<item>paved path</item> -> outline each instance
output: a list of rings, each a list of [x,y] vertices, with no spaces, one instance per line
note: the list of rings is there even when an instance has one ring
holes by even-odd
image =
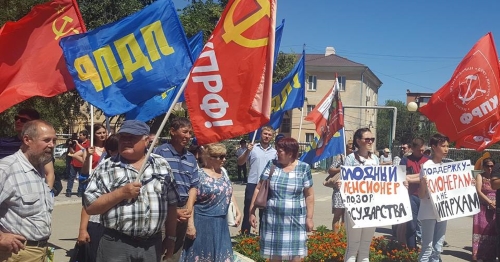
[[[52,235],[49,242],[56,248],[55,257],[55,262],[65,262],[69,261],[72,250],[76,242],[76,238],[78,234],[79,222],[81,207],[81,199],[74,195],[70,198],[65,197],[63,194],[55,198],[56,207],[54,208],[52,226],[53,226]],[[442,255],[443,262],[451,262],[470,261],[471,253],[472,217],[467,217],[449,221],[447,228],[446,239],[450,246],[444,248]],[[331,189],[322,186],[321,182],[326,175],[322,173],[314,173],[315,206],[314,219],[315,226],[325,225],[331,228]],[[244,185],[234,184],[234,193],[239,206],[243,209]],[[377,228],[377,235],[386,235],[390,234],[390,227],[385,227],[381,228]],[[229,228],[233,236],[238,234],[238,229],[234,228]]]

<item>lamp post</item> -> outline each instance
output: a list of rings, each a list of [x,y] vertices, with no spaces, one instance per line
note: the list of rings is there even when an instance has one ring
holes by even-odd
[[[410,142],[414,137],[414,125],[413,120],[415,112],[418,110],[419,105],[415,102],[412,101],[407,104],[407,108],[411,115],[410,116],[410,129],[411,133]]]

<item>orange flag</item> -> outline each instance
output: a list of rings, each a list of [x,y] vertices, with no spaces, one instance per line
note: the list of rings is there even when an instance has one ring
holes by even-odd
[[[81,32],[85,30],[77,5],[70,0],[55,0],[35,6],[29,13],[17,22],[7,22],[0,30],[0,77],[0,113],[12,106],[34,96],[51,97],[75,88],[74,84],[67,70],[59,43],[62,37]]]
[[[498,109],[498,96],[500,89],[499,83],[500,73],[497,53],[495,47],[492,34],[488,33],[477,42],[458,66],[453,74],[451,79],[432,96],[428,104],[420,108],[420,112],[426,116],[435,123],[438,131],[448,136],[452,142],[464,136],[472,135],[476,132],[481,131],[486,125],[500,120],[500,115]]]
[[[217,25],[190,73],[185,92],[186,102],[195,134],[200,144],[215,142],[245,134],[257,129],[269,121],[272,84],[272,68],[273,64],[276,9],[276,0],[230,0]]]

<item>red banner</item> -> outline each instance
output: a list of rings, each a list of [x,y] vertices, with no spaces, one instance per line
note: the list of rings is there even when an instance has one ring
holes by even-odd
[[[59,43],[62,37],[84,31],[84,27],[80,22],[80,14],[76,7],[71,0],[55,0],[35,6],[29,13],[17,22],[7,22],[0,30],[0,77],[0,113],[12,106],[34,96],[51,97],[75,88],[74,84],[67,70]]]
[[[419,109],[419,111],[435,123],[438,131],[448,136],[452,142],[460,138],[479,132],[488,124],[500,120],[498,108],[498,96],[500,89],[499,82],[500,74],[498,58],[493,39],[492,34],[489,33],[478,41],[460,63],[453,74],[451,79],[432,96],[429,103]]]
[[[191,71],[185,91],[186,102],[195,134],[200,144],[215,142],[245,134],[260,127],[269,121],[271,96],[276,8],[276,0],[231,0],[227,5],[218,24]]]
[[[321,155],[326,145],[330,141],[334,134],[344,127],[344,120],[342,103],[340,98],[338,81],[336,76],[335,84],[330,93],[327,93],[316,107],[306,116],[305,120],[315,123],[316,131],[319,136],[318,144],[318,148],[316,151],[316,155]]]
[[[482,130],[471,135],[466,136],[461,138],[456,141],[457,148],[461,148],[463,147],[473,149],[478,151],[482,151],[488,147],[500,141],[500,122],[496,121],[486,125]]]

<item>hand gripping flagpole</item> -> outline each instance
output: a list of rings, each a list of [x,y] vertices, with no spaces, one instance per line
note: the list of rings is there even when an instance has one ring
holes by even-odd
[[[173,101],[162,122],[146,154],[145,159],[143,162],[139,171],[139,174],[136,180],[136,182],[140,182],[142,179],[143,174],[150,155],[152,152],[154,148],[154,146],[158,140],[163,129],[173,109],[173,108],[178,101],[184,90],[190,77],[190,73],[189,73],[177,93]]]

